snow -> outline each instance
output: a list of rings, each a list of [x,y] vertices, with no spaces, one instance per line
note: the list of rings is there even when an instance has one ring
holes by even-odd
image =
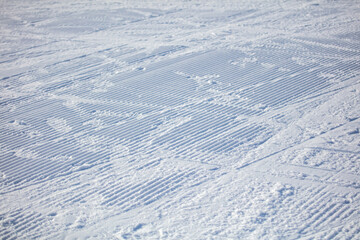
[[[0,24],[0,234],[2,239],[360,239],[360,233],[360,114],[360,5],[355,1],[308,0],[228,1],[92,1],[88,0],[64,1],[1,1]]]

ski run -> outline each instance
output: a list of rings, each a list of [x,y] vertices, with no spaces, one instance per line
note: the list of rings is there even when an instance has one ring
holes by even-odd
[[[62,0],[0,0],[0,239],[306,239],[360,239],[360,2],[355,0],[208,0],[153,0],[149,1],[137,0]]]

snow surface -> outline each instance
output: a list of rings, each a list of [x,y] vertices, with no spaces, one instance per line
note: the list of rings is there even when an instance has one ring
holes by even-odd
[[[1,0],[0,5],[0,233],[1,239],[360,239],[360,5],[358,1],[307,0],[225,1],[166,1],[14,0]]]

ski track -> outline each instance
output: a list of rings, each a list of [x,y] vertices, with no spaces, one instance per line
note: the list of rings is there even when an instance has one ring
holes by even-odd
[[[331,3],[321,0],[307,1],[246,1],[229,3],[192,1],[175,2],[109,1],[105,3],[84,1],[71,2],[37,1],[3,2],[1,15],[0,68],[0,239],[317,239],[360,239],[360,189],[359,140],[360,72],[359,9],[353,1]]]

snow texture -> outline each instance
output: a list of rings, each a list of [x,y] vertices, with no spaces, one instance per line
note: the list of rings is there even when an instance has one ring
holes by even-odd
[[[29,0],[19,1],[1,0],[0,17],[0,238],[5,239],[360,239],[360,5],[358,1],[306,0],[285,0],[195,1],[177,0],[153,1]]]

